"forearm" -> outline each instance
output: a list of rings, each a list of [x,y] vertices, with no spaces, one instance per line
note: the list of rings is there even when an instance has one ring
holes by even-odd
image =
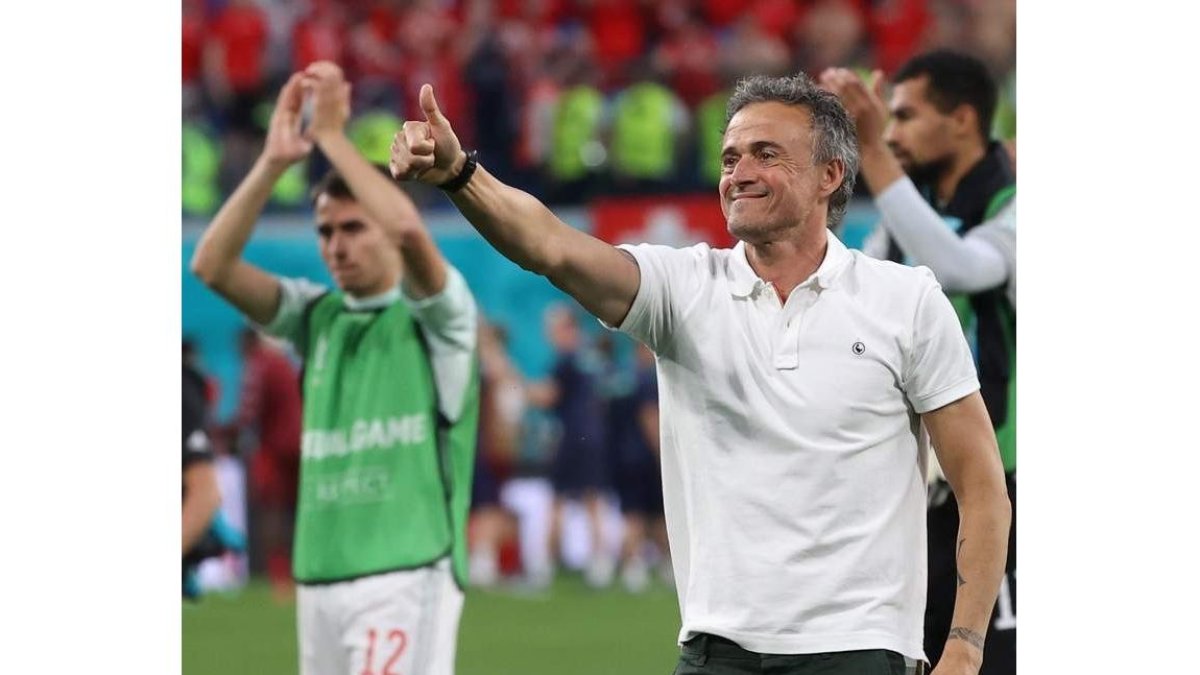
[[[977,672],[983,658],[983,644],[1006,564],[1008,537],[1012,511],[994,431],[980,392],[975,391],[959,400],[922,414],[922,421],[927,429],[939,462],[956,498],[960,523],[955,544],[957,587],[953,617],[943,656],[934,672],[940,675]],[[941,331],[961,336],[952,310],[942,297]],[[959,341],[957,350],[966,357],[966,343]]]
[[[391,240],[403,247],[408,238],[424,227],[420,215],[412,202],[397,185],[363,157],[343,132],[328,132],[317,138],[317,143],[325,155],[346,181],[357,200],[372,218],[384,228]]]
[[[881,224],[914,264],[928,266],[945,289],[950,292],[978,292],[1001,285],[1007,277],[1007,268],[1003,255],[989,243],[968,237],[962,237],[952,230],[929,204],[921,197],[913,183],[908,178],[901,178],[876,195],[875,202],[883,217]]]
[[[1011,522],[1011,506],[1001,480],[1001,486],[993,486],[985,493],[974,495],[964,495],[958,501],[960,524],[956,546],[958,585],[952,622],[946,645],[947,653],[957,653],[971,660],[982,657],[983,642],[1005,569],[1009,529]]]
[[[891,151],[881,140],[880,142],[862,144],[860,152],[860,170],[869,190],[873,196],[877,196],[897,181],[906,177],[905,172]]]
[[[534,197],[518,189],[505,185],[479,166],[470,181],[460,190],[450,195],[451,200],[469,222],[503,255],[525,269],[547,277],[561,262],[554,253],[556,240],[563,232],[571,229]]]
[[[195,250],[191,263],[191,269],[203,283],[211,287],[219,284],[240,258],[257,220],[265,206],[278,179],[288,168],[286,164],[273,163],[261,156],[234,192],[222,206],[202,236]]]

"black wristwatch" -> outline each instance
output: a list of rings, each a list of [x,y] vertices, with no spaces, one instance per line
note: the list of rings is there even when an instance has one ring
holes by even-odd
[[[477,158],[478,154],[478,150],[472,150],[466,154],[466,160],[462,169],[458,175],[438,185],[439,189],[451,193],[456,192],[467,184],[475,172],[478,166]]]

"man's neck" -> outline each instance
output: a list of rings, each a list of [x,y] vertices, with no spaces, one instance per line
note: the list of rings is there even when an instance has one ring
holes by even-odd
[[[956,153],[949,167],[939,178],[936,183],[938,203],[944,206],[951,200],[963,177],[985,157],[987,148],[985,144],[972,145],[971,147],[960,153]]]
[[[828,247],[828,236],[824,223],[819,227],[808,227],[799,237],[756,243],[746,242],[745,249],[748,263],[759,278],[772,284],[778,294],[781,304],[786,302],[792,290],[815,273],[823,261]]]
[[[354,295],[361,299],[365,299],[380,295],[389,291],[397,287],[401,282],[401,274],[389,274],[372,287],[361,289]]]
[[[368,289],[361,289],[357,291],[344,291],[347,297],[352,305],[365,303],[370,304],[395,290],[399,282],[398,279],[392,278],[390,283],[384,283]]]

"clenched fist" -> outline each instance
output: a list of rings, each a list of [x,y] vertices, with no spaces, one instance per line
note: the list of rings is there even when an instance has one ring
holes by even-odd
[[[400,131],[395,134],[391,148],[390,170],[395,180],[414,180],[433,185],[439,185],[458,175],[466,160],[459,141],[437,105],[432,86],[426,83],[420,90],[419,99],[425,121],[406,121]]]

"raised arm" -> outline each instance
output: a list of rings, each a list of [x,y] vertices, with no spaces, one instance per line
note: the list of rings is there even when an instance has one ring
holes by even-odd
[[[298,73],[291,77],[280,93],[271,119],[264,150],[249,173],[221,208],[200,239],[191,261],[191,270],[203,283],[230,302],[254,322],[266,325],[274,316],[280,303],[280,287],[276,278],[242,259],[242,253],[256,222],[269,198],[274,185],[290,165],[302,159],[310,152],[312,144],[301,135],[301,107],[303,100],[301,77]]]
[[[310,134],[325,155],[347,182],[355,197],[371,217],[383,227],[394,244],[399,247],[404,263],[403,282],[409,297],[420,298],[437,294],[446,286],[446,261],[436,246],[413,202],[403,190],[362,156],[345,134],[345,126],[350,114],[350,85],[344,81],[341,69],[335,64],[326,61],[311,64],[304,73],[304,88],[312,92],[314,104]]]
[[[883,139],[888,113],[882,98],[882,73],[876,70],[872,87],[868,87],[856,73],[848,69],[834,68],[821,73],[821,85],[836,94],[856,123],[861,161],[861,172],[883,217],[881,225],[915,264],[929,267],[946,291],[971,293],[986,290],[1004,284],[1009,273],[1004,253],[991,242],[981,238],[961,237],[950,229],[933,208],[921,196]]]
[[[957,401],[924,414],[922,419],[929,432],[938,460],[955,495],[958,504],[960,523],[956,546],[957,552],[958,586],[951,627],[941,661],[937,665],[933,675],[976,674],[983,659],[983,646],[991,614],[1005,569],[1011,512],[1003,471],[992,425],[980,394],[977,391]]]
[[[480,166],[461,189],[449,192],[451,200],[472,225],[501,253],[525,269],[547,277],[554,285],[571,295],[588,311],[610,325],[619,325],[625,318],[637,293],[640,280],[638,265],[630,255],[563,222],[533,196],[502,183]],[[393,177],[440,185],[460,175],[467,163],[467,157],[449,123],[438,108],[432,87],[426,83],[420,91],[420,102],[426,121],[408,121],[393,142],[391,168]]]

